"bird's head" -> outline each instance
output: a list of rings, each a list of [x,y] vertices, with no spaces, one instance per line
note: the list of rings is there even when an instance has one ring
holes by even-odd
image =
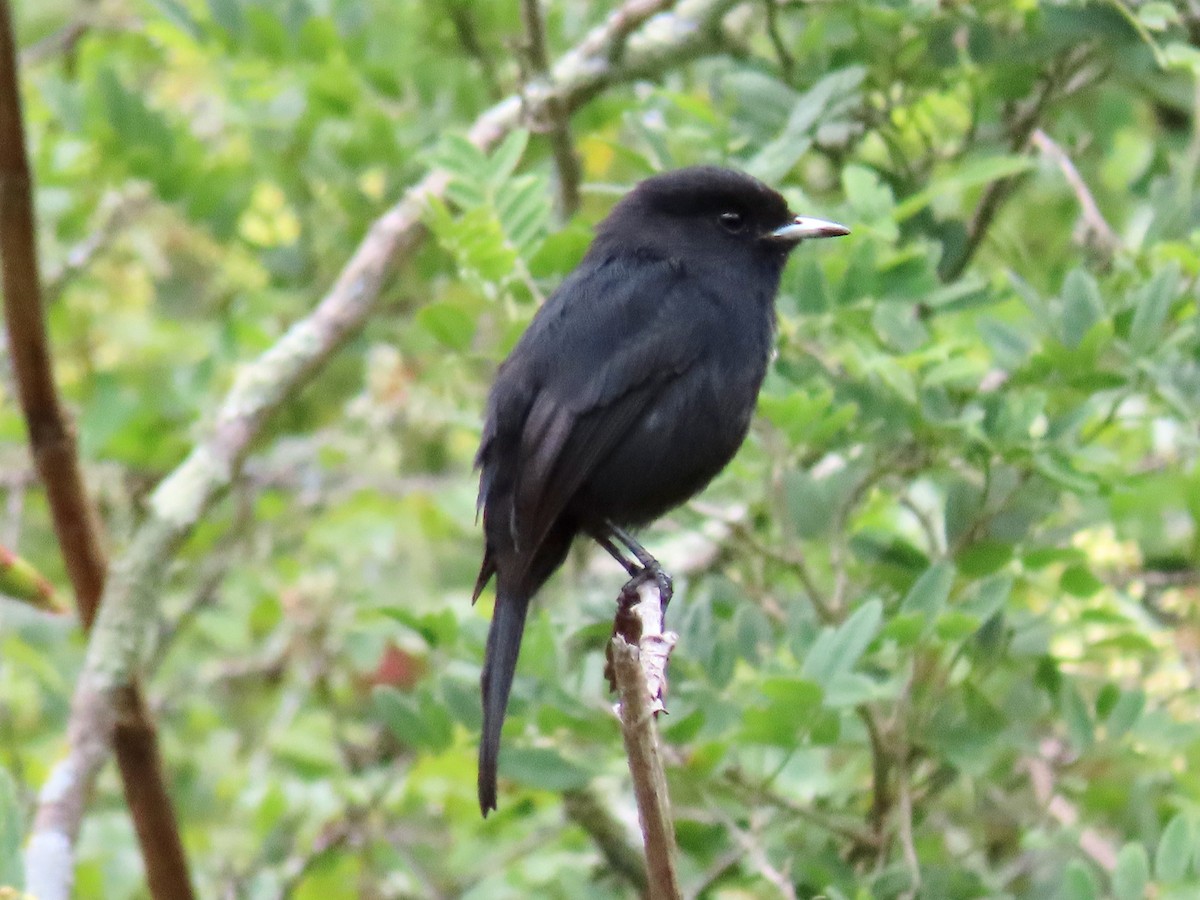
[[[792,214],[784,197],[757,179],[740,171],[712,166],[697,166],[664,173],[644,180],[626,195],[599,227],[594,247],[601,252],[643,250],[685,260],[698,259],[734,264],[747,255],[782,261],[802,240],[849,235],[849,229],[835,222]]]

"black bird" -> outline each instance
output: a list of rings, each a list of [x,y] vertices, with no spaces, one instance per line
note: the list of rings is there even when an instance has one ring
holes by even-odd
[[[748,174],[716,167],[692,167],[650,177],[628,193],[602,222],[583,261],[537,313],[498,373],[490,394],[476,466],[481,470],[479,504],[483,512],[485,551],[473,598],[497,575],[497,595],[482,674],[483,722],[477,791],[483,815],[496,808],[496,773],[500,738],[530,599],[563,561],[576,534],[588,534],[621,560],[631,574],[650,573],[670,589],[655,561],[622,529],[647,523],[696,494],[729,462],[746,436],[772,346],[775,321],[774,302],[787,256],[802,240],[848,234],[841,224],[793,215],[781,195]],[[613,539],[631,550],[638,562],[624,560]]]

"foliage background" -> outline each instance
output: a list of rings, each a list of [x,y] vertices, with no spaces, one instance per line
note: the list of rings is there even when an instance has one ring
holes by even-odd
[[[583,208],[564,222],[554,215],[556,169],[545,137],[520,132],[486,158],[460,138],[482,109],[523,85],[521,18],[516,3],[191,0],[49,1],[17,7],[29,135],[57,374],[77,416],[87,472],[115,548],[142,516],[148,490],[182,458],[238,369],[313,305],[374,219],[431,166],[452,173],[452,203],[429,209],[430,238],[389,287],[381,313],[275,420],[233,490],[187,544],[162,597],[147,667],[174,794],[201,897],[621,897],[633,894],[609,839],[636,846],[633,801],[600,669],[620,570],[582,545],[531,616],[506,737],[500,812],[481,822],[473,793],[479,668],[490,603],[468,604],[479,553],[471,463],[489,376],[543,298],[583,254],[591,225],[640,176],[705,161],[744,167],[783,189],[797,209],[846,222],[854,236],[797,252],[780,298],[779,348],[747,447],[707,492],[645,536],[678,576],[670,717],[662,721],[687,888],[712,897],[1192,897],[1200,887],[1200,723],[1196,720],[1200,342],[1197,325],[1200,19],[1188,3],[731,3],[718,53],[593,98],[571,120],[584,177]],[[19,843],[62,737],[85,645],[74,623],[0,601],[0,883],[21,884]],[[0,353],[0,541],[65,585],[4,357]],[[111,772],[86,818],[76,882],[78,897],[142,897],[137,848]],[[605,14],[599,5],[552,0],[545,8],[550,55],[572,46]]]

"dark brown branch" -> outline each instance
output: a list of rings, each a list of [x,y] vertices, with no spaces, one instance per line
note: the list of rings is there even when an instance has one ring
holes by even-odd
[[[21,407],[28,428],[31,451],[42,482],[46,486],[48,502],[69,577],[75,587],[81,620],[86,627],[92,623],[104,583],[106,564],[96,517],[84,488],[82,474],[77,463],[74,432],[62,408],[55,385],[42,307],[36,250],[31,178],[26,156],[9,8],[7,2],[0,3],[0,258],[3,262],[4,308],[9,349]]]
[[[579,207],[582,176],[581,167],[570,132],[569,111],[559,97],[551,97],[544,107],[545,123],[542,127],[548,134],[557,174],[557,211],[562,220],[568,220]],[[545,39],[545,28],[539,0],[521,0],[521,11],[525,34],[525,48],[533,78],[543,79],[547,77],[550,64]]]
[[[85,629],[93,624],[106,580],[107,566],[98,518],[87,494],[77,456],[75,435],[60,402],[54,380],[40,291],[30,170],[26,154],[11,16],[7,0],[0,0],[0,258],[3,264],[4,309],[10,355],[34,461],[46,493],[55,532],[75,594],[78,612]],[[164,780],[154,725],[135,678],[114,694],[110,708],[96,711],[110,729],[127,801],[140,843],[151,893],[157,898],[192,898],[192,891],[185,856]]]

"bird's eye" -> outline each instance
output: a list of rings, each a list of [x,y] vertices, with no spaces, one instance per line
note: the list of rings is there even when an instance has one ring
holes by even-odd
[[[737,233],[742,231],[745,226],[745,219],[741,213],[729,211],[720,214],[719,220],[723,228],[731,233]]]

